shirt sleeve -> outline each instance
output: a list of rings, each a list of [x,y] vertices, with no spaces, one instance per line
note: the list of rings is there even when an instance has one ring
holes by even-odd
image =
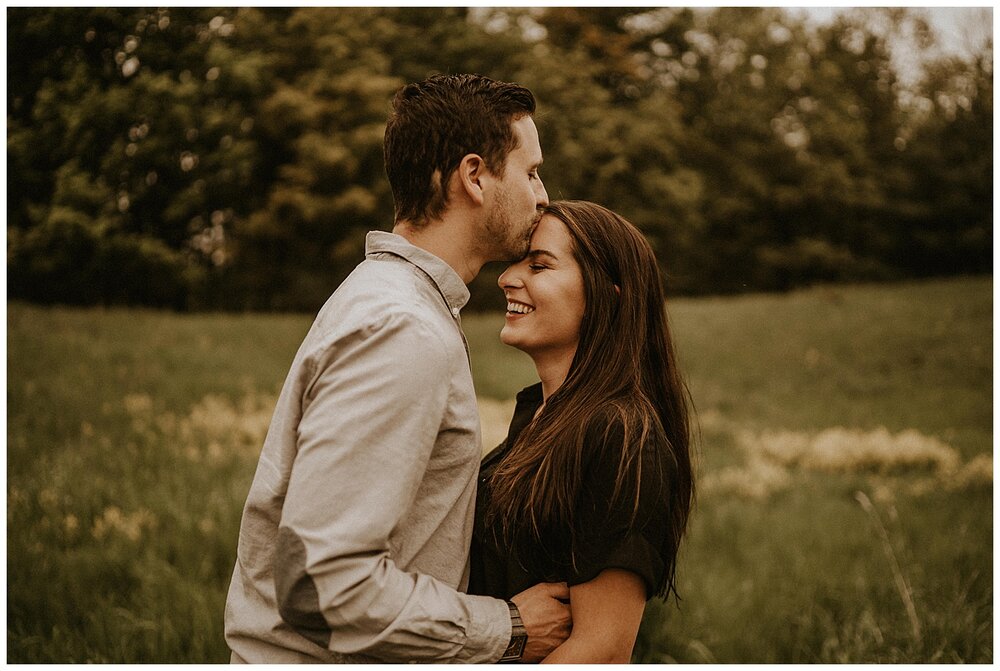
[[[510,636],[509,610],[502,600],[464,594],[427,575],[404,572],[393,562],[388,539],[416,496],[436,440],[448,399],[451,368],[457,364],[439,335],[413,315],[394,315],[328,343],[313,359],[302,404],[297,451],[283,507],[273,563],[278,609],[286,623],[310,640],[337,653],[369,655],[386,662],[418,661],[475,663],[496,661],[502,655]]]
[[[662,548],[668,531],[667,500],[663,492],[655,438],[640,448],[637,460],[626,468],[622,492],[615,491],[625,434],[619,420],[607,420],[598,415],[599,421],[593,421],[586,434],[588,453],[575,532],[577,540],[575,560],[570,568],[567,582],[571,586],[592,580],[603,570],[613,568],[628,570],[638,575],[646,585],[647,600],[659,591],[666,570]],[[634,494],[637,479],[639,492],[637,505]]]

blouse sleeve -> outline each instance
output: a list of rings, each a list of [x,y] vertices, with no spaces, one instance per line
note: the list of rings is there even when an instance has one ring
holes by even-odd
[[[593,422],[586,432],[587,450],[575,532],[576,541],[574,557],[567,581],[570,586],[590,581],[608,567],[629,570],[641,577],[646,585],[647,599],[661,592],[666,568],[663,553],[668,531],[667,498],[663,488],[658,451],[661,447],[654,438],[642,446],[635,460],[626,465],[622,486],[616,492],[616,482],[621,465],[624,439],[623,427],[618,420]],[[637,502],[635,494],[637,479],[639,493]]]

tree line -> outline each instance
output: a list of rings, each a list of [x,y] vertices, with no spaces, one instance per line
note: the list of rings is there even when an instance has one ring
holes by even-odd
[[[936,36],[916,10],[873,8],[843,12],[829,25],[813,26],[784,8],[438,8],[8,8],[8,297],[46,303],[151,305],[182,309],[316,310],[363,255],[365,231],[391,227],[393,204],[382,166],[382,138],[389,101],[397,87],[437,72],[475,72],[524,84],[535,92],[549,197],[590,199],[616,210],[640,227],[656,250],[671,295],[790,289],[816,282],[871,281],[992,271],[992,41],[968,55],[928,59],[915,81],[905,82],[892,55],[895,36],[905,34],[926,48]],[[498,292],[473,290],[476,308],[499,308]],[[476,284],[489,285],[500,270],[489,265]]]

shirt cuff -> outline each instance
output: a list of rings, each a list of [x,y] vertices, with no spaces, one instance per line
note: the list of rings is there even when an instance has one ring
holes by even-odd
[[[509,645],[512,629],[509,605],[505,601],[490,597],[471,595],[464,595],[468,599],[471,617],[465,645],[454,661],[460,663],[492,663],[499,660]]]

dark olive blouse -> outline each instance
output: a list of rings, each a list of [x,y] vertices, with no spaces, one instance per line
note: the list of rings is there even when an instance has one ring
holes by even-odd
[[[486,526],[485,515],[491,499],[489,478],[525,427],[531,422],[543,399],[540,383],[520,391],[506,440],[485,456],[481,464],[471,554],[470,593],[507,599],[540,582],[567,582],[570,586],[590,581],[606,568],[626,569],[639,575],[646,585],[647,599],[664,592],[666,575],[663,553],[668,534],[667,499],[659,468],[656,438],[641,449],[643,463],[638,511],[633,520],[633,501],[613,496],[623,437],[622,426],[598,420],[587,428],[582,487],[575,516],[576,556],[568,560],[569,531],[549,530],[544,544],[534,543],[527,547],[508,548]]]

